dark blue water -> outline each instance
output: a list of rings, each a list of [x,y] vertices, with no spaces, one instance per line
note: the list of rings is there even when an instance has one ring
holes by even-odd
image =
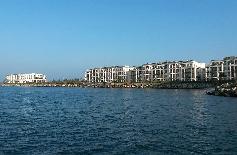
[[[0,154],[90,154],[209,154],[237,154],[237,98],[218,97],[205,95],[204,90],[173,90],[139,89],[97,89],[89,88],[85,89],[73,88],[42,88],[0,87]]]

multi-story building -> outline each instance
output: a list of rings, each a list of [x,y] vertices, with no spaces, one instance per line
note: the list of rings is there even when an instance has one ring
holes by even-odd
[[[142,66],[138,66],[140,67],[135,67],[127,72],[127,81],[130,82],[142,82],[144,78],[143,76],[144,74],[144,67]]]
[[[7,75],[5,79],[5,82],[8,83],[18,83],[18,74],[10,74],[12,75]]]
[[[144,81],[153,81],[153,68],[155,64],[145,64],[141,67],[143,67],[142,70],[143,68],[143,73],[141,79]]]
[[[167,62],[157,63],[147,64],[143,65],[144,70],[143,73],[143,78],[141,78],[145,81],[194,81],[203,80],[204,76],[204,72],[200,72],[204,69],[205,69],[205,63],[199,63],[195,61],[189,60],[191,61],[179,61]]]
[[[237,57],[231,56],[233,57],[226,57],[222,60],[212,60],[209,64],[201,63],[192,60],[184,61],[168,61],[157,63],[144,64],[144,65],[137,67],[120,66],[99,68],[91,69],[86,72],[85,79],[89,82],[137,82],[168,81],[195,81],[218,80],[237,80]]]
[[[206,76],[207,80],[222,80],[220,79],[224,78],[224,62],[221,60],[211,60],[210,65],[209,63],[206,67]]]
[[[6,76],[6,83],[42,83],[47,82],[46,75],[42,74],[35,73],[31,73],[29,74],[11,74]]]
[[[201,63],[194,61],[188,61],[183,63],[184,67],[181,68],[185,71],[184,72],[185,76],[183,76],[183,81],[196,81],[205,80],[205,71],[204,73],[206,64],[205,63]]]
[[[223,59],[224,65],[224,71],[223,69],[224,74],[224,78],[227,80],[236,80],[237,78],[237,57],[232,56],[230,57],[226,57]]]
[[[222,60],[212,60],[210,64],[207,65],[206,70],[206,76],[207,80],[236,80],[237,78],[237,57],[232,56],[230,57],[226,57]]]
[[[95,83],[100,82],[126,82],[128,77],[127,75],[129,71],[134,69],[134,67],[124,66],[112,66],[114,67],[110,67],[96,68],[87,70],[85,76],[85,80],[89,82]]]
[[[152,72],[152,80],[155,81],[164,81],[165,79],[165,63],[153,63]]]
[[[89,82],[124,82],[128,81],[129,82],[162,81],[192,81],[203,80],[205,76],[205,72],[203,72],[205,69],[205,63],[199,63],[195,61],[175,61],[173,62],[165,62],[159,63],[145,64],[139,67],[120,66],[99,68],[96,68],[88,70],[85,75],[85,80]]]

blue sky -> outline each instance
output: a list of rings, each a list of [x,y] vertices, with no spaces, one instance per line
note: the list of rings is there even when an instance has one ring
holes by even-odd
[[[88,68],[115,65],[138,65],[149,62],[157,62],[167,60],[182,60],[193,59],[198,61],[207,62],[212,59],[222,59],[222,57],[233,55],[237,56],[237,0],[6,0],[0,0],[0,79],[3,79],[5,75],[10,73],[39,72],[47,74],[50,79],[83,77],[84,71]]]

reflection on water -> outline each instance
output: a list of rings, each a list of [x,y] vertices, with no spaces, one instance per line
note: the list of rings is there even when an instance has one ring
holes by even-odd
[[[203,90],[169,90],[147,89],[100,89],[50,88],[22,88],[0,87],[0,94],[0,153],[7,154],[237,154],[237,102],[236,98],[226,98],[211,96],[206,96]]]

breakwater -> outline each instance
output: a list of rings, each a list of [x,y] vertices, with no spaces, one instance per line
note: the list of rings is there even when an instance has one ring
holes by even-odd
[[[225,83],[218,86],[216,86],[214,90],[210,91],[207,92],[208,95],[222,96],[229,97],[237,97],[237,82],[232,82],[234,83]]]
[[[216,83],[212,82],[167,82],[165,83],[153,84],[152,88],[153,87],[154,88],[169,89],[198,89],[211,88],[216,86]]]
[[[129,83],[89,83],[85,82],[75,83],[54,83],[50,82],[46,83],[37,83],[17,84],[1,84],[1,86],[12,86],[31,87],[78,87],[85,88],[89,87],[94,88],[146,88],[165,89],[198,89],[213,88],[221,84],[220,82],[216,82],[198,81],[186,82],[174,81],[170,81],[168,82],[149,82]]]

